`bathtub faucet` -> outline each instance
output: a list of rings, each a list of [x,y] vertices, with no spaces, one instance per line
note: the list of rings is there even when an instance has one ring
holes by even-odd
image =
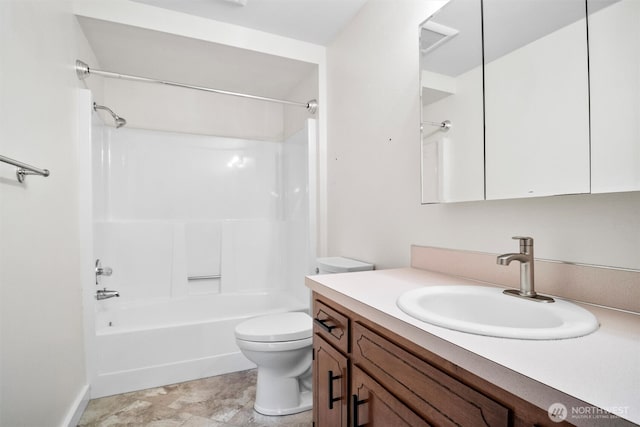
[[[107,290],[105,287],[103,290],[97,290],[96,297],[97,300],[101,300],[110,298],[114,297],[118,297],[120,296],[118,291],[111,290]]]

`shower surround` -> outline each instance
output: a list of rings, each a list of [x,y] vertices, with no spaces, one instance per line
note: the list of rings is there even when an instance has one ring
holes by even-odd
[[[99,278],[97,289],[107,288],[119,291],[121,297],[96,301],[95,330],[96,373],[92,382],[92,397],[102,396],[246,369],[253,366],[236,347],[233,332],[236,324],[247,318],[263,314],[308,309],[309,296],[303,284],[304,276],[312,272],[315,256],[314,225],[310,176],[314,176],[315,121],[309,119],[304,129],[282,142],[273,142],[112,127],[93,125],[93,178],[94,256],[113,269],[113,276]]]

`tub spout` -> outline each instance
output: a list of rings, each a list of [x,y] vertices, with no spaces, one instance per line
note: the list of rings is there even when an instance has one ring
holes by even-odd
[[[97,290],[96,297],[97,300],[101,300],[110,298],[114,297],[118,297],[120,296],[118,291],[111,290],[107,290],[105,287],[103,290]]]

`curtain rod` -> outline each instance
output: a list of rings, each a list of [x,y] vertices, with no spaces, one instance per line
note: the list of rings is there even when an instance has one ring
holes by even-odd
[[[186,84],[182,83],[137,76],[122,74],[108,71],[92,69],[84,62],[77,59],[75,67],[77,76],[82,81],[92,74],[103,76],[109,78],[164,84],[170,86],[185,88],[215,93],[259,100],[303,107],[307,109],[312,114],[316,113],[318,104],[317,100],[313,99],[305,103],[253,95],[240,93],[205,87]]]

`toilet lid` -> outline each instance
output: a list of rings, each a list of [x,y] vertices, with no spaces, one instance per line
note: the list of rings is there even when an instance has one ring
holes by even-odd
[[[236,338],[244,340],[262,342],[277,342],[299,340],[312,337],[312,318],[305,313],[297,312],[290,312],[288,313],[283,313],[256,317],[245,321],[237,325],[235,330]]]

